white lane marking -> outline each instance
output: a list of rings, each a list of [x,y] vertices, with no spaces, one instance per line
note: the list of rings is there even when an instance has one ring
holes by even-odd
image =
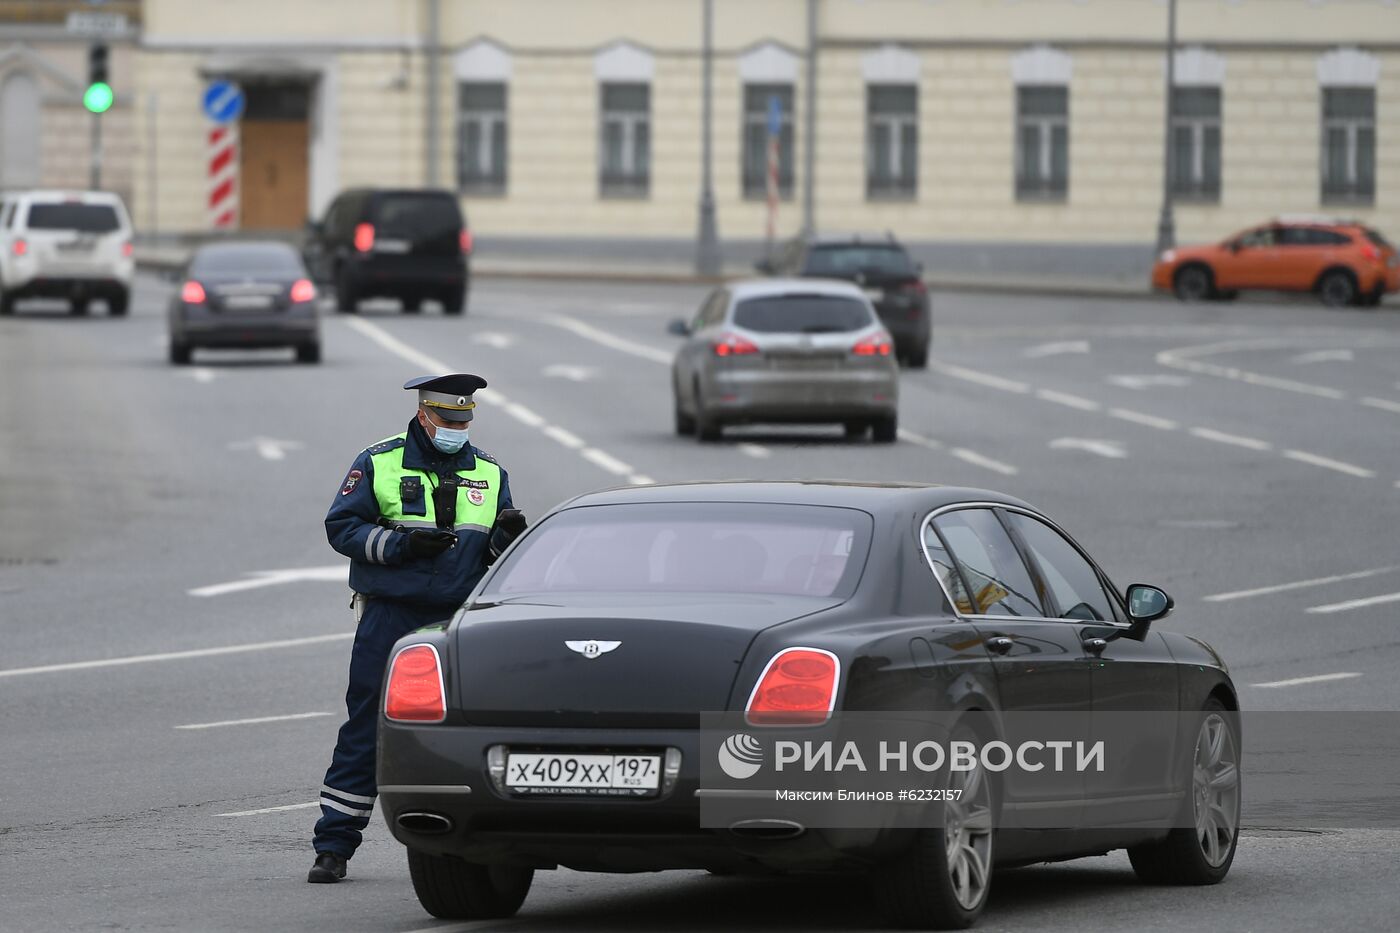
[[[246,725],[324,717],[336,715],[330,712],[310,712],[304,713],[202,723],[178,725],[172,728],[180,730],[199,730],[229,726]]]
[[[1065,437],[1061,437],[1051,441],[1048,446],[1052,449],[1082,450],[1103,457],[1113,459],[1123,459],[1128,456],[1121,443],[1115,441]]]
[[[1035,393],[1036,397],[1046,401],[1085,411],[1097,411],[1101,409],[1101,405],[1097,402],[1070,394],[1048,389],[1037,389]]]
[[[1236,435],[1201,427],[1193,427],[1188,430],[1192,435],[1203,439],[1259,451],[1266,451],[1271,450],[1273,446],[1270,442]]]
[[[1291,363],[1303,365],[1324,362],[1347,362],[1354,361],[1354,352],[1349,349],[1328,349],[1301,353],[1291,358]]]
[[[576,435],[557,425],[550,425],[544,429],[543,433],[553,440],[571,449],[580,449],[586,446],[584,441]]]
[[[1179,426],[1177,422],[1169,419],[1121,408],[1112,408],[1107,412],[1110,416],[1161,430],[1176,430]]]
[[[1344,574],[1298,581],[1240,591],[1233,591],[1204,597],[1205,602],[1220,602],[1276,593],[1346,581],[1361,579],[1400,571],[1400,566],[1388,566]]]
[[[1252,687],[1261,688],[1277,688],[1349,679],[1363,676],[1359,672],[1340,672],[1331,674],[1308,676],[1277,681],[1251,684]]]
[[[902,428],[898,429],[897,436],[904,441],[933,450],[940,450],[945,446],[940,442],[934,439],[928,438],[908,430]]]
[[[1156,374],[1146,375],[1123,374],[1106,376],[1106,381],[1119,387],[1137,390],[1145,390],[1151,387],[1184,387],[1191,384],[1191,378],[1181,376]]]
[[[1359,401],[1362,405],[1394,413],[1400,413],[1400,403],[1392,400],[1375,397],[1364,397]]]
[[[59,672],[131,665],[135,664],[216,656],[303,646],[353,638],[355,632],[342,632],[337,634],[191,650],[38,666],[34,667],[0,670],[0,678]]]
[[[995,471],[1003,475],[1015,475],[1019,472],[1016,467],[964,448],[952,448],[949,453],[954,457],[971,464]]]
[[[742,453],[756,459],[765,459],[771,457],[771,451],[767,448],[757,444],[749,443],[739,443],[736,448]]]
[[[628,464],[596,448],[588,448],[582,451],[582,456],[591,462],[616,475],[632,474],[632,467]]]
[[[1203,362],[1193,357],[1242,350],[1285,348],[1296,342],[1296,338],[1268,338],[1228,341],[1194,347],[1175,348],[1159,352],[1155,359],[1158,364],[1166,367],[1233,380],[1255,385],[1337,400],[1346,400],[1347,393],[1337,389],[1264,375],[1236,368]]]
[[[634,341],[619,337],[568,316],[555,313],[547,313],[539,316],[539,319],[571,331],[579,335],[613,349],[655,362],[669,365],[672,361],[674,354]]]
[[[217,814],[217,816],[232,817],[239,817],[295,810],[307,809],[320,806],[319,801],[314,802],[279,806],[243,811],[229,812]]]
[[[504,410],[515,419],[532,428],[540,428],[546,423],[546,419],[521,404],[512,402],[505,405]]]
[[[471,337],[473,342],[489,346],[496,349],[508,349],[515,343],[516,339],[514,335],[496,332],[478,332]]]
[[[656,483],[651,477],[640,474],[634,474],[628,478],[629,483],[633,485],[652,485]]]
[[[927,363],[929,369],[950,376],[978,384],[1011,392],[1023,394],[1030,391],[1030,386],[1023,382],[1007,379],[958,366],[931,360]]]
[[[1400,602],[1400,592],[1362,598],[1332,604],[1310,607],[1304,611],[1315,614],[1328,614],[1396,602]]]
[[[286,459],[286,451],[301,449],[304,445],[298,441],[285,441],[259,436],[246,441],[233,442],[228,445],[228,449],[237,451],[251,449],[255,450],[263,459],[277,461]]]
[[[246,579],[210,585],[188,590],[186,594],[197,597],[207,597],[296,582],[308,581],[347,582],[349,567],[348,563],[329,566],[251,572],[245,575]]]
[[[596,448],[587,448],[586,442],[573,433],[555,425],[548,425],[545,420],[528,409],[518,405],[512,410],[510,401],[504,394],[492,389],[482,389],[475,394],[489,403],[500,407],[517,419],[570,449],[584,451],[581,455],[610,472],[616,472],[610,464],[615,465],[624,463]],[[429,371],[450,372],[453,367],[404,343],[375,324],[358,317],[345,318],[345,323],[396,355]],[[565,326],[572,324],[612,340],[621,340],[559,315],[547,315]],[[637,484],[651,484],[649,478],[632,473],[628,481]],[[631,466],[625,471],[630,474]]]
[[[1047,343],[1026,349],[1022,354],[1025,358],[1041,358],[1056,355],[1073,353],[1078,354],[1084,354],[1089,352],[1090,348],[1089,342],[1084,340],[1064,341]]]
[[[184,369],[177,371],[177,375],[185,378],[189,378],[199,383],[204,384],[210,383],[216,379],[218,375],[214,370],[206,367],[195,367],[188,369]]]
[[[1372,478],[1376,476],[1375,471],[1337,460],[1298,450],[1290,449],[1283,451],[1283,456],[1289,459],[1361,478]]]
[[[552,364],[542,369],[542,375],[548,378],[560,378],[575,382],[583,382],[591,380],[596,375],[596,371],[593,367],[564,364]]]

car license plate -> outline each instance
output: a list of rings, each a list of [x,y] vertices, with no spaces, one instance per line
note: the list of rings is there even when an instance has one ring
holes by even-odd
[[[776,368],[786,370],[828,370],[838,368],[843,358],[832,355],[775,355],[771,357]]]
[[[659,755],[625,754],[511,753],[507,758],[506,785],[514,794],[573,794],[615,796],[651,796],[659,792],[661,760]]]
[[[875,288],[865,288],[863,291],[869,300],[873,302],[878,302],[883,300],[885,296],[885,293],[883,289]]]
[[[263,295],[232,295],[224,298],[224,303],[227,308],[237,310],[264,310],[272,307],[272,297]]]

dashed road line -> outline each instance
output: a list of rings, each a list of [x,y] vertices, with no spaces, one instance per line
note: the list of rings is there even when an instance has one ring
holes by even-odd
[[[1258,451],[1268,451],[1273,449],[1273,445],[1269,442],[1201,427],[1193,427],[1189,429],[1189,433],[1199,438]]]
[[[577,450],[585,447],[585,442],[576,435],[563,428],[556,425],[550,425],[543,429],[544,435],[568,448]]]
[[[1239,591],[1235,591],[1211,595],[1203,598],[1207,602],[1220,602],[1290,591],[1300,589],[1367,578],[1400,571],[1400,566],[1388,566],[1343,574],[1297,581]]]
[[[1107,413],[1112,417],[1161,430],[1169,431],[1176,430],[1179,426],[1178,422],[1169,419],[1122,408],[1110,408]]]
[[[192,650],[74,662],[0,670],[0,678],[121,666],[175,660],[189,659],[303,646],[353,638],[355,632],[341,632],[335,634]]]
[[[1396,602],[1400,602],[1400,592],[1355,599],[1333,604],[1310,607],[1304,611],[1314,614],[1329,614]]]
[[[950,449],[950,454],[954,457],[968,463],[985,468],[1004,475],[1015,475],[1020,471],[1016,467],[964,448],[959,447]]]
[[[529,427],[540,428],[546,424],[546,419],[525,406],[513,402],[505,405],[504,407],[508,414]]]
[[[1360,404],[1365,406],[1382,410],[1393,413],[1400,413],[1400,402],[1382,398],[1368,396],[1360,399]]]
[[[1360,677],[1363,674],[1356,672],[1341,672],[1329,674],[1308,676],[1270,682],[1256,683],[1249,685],[1258,688],[1275,688],[1296,686],[1349,679]]]
[[[202,723],[179,725],[172,727],[179,730],[199,730],[231,726],[248,725],[326,717],[336,715],[330,712],[309,712],[305,713],[292,714]]]
[[[585,459],[616,475],[627,475],[633,472],[632,468],[629,464],[595,448],[588,448],[581,453]]]
[[[1102,407],[1098,402],[1078,396],[1049,389],[1037,389],[1034,394],[1040,399],[1084,411],[1099,411]]]
[[[768,459],[771,455],[771,451],[764,446],[752,443],[740,443],[736,446],[739,451],[747,456],[757,459]]]
[[[951,364],[930,360],[928,364],[928,369],[961,379],[986,386],[1020,394],[1024,394],[1030,392],[1030,386],[1026,383],[968,369]]]
[[[257,815],[279,812],[314,808],[319,806],[319,801],[279,806],[243,811],[221,813],[216,815],[223,817],[239,817]]]
[[[1361,478],[1373,478],[1377,475],[1375,471],[1357,466],[1352,464],[1298,450],[1290,449],[1283,451],[1283,456],[1289,459]]]

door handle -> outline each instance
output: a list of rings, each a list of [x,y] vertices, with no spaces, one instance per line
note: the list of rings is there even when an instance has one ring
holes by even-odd
[[[1004,636],[1000,636],[989,639],[986,643],[988,650],[999,655],[1004,655],[1008,653],[1014,645],[1013,639]]]
[[[1108,642],[1107,639],[1095,637],[1084,640],[1082,644],[1085,650],[1094,655],[1099,655],[1107,646]]]

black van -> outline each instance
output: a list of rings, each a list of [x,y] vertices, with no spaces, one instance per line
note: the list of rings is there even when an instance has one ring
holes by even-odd
[[[334,287],[340,312],[355,312],[361,299],[380,297],[400,298],[405,312],[418,312],[424,300],[438,300],[446,314],[462,314],[468,293],[471,236],[455,194],[445,190],[419,189],[350,189],[337,196],[321,222],[309,221],[304,252],[307,267],[317,281]]]

